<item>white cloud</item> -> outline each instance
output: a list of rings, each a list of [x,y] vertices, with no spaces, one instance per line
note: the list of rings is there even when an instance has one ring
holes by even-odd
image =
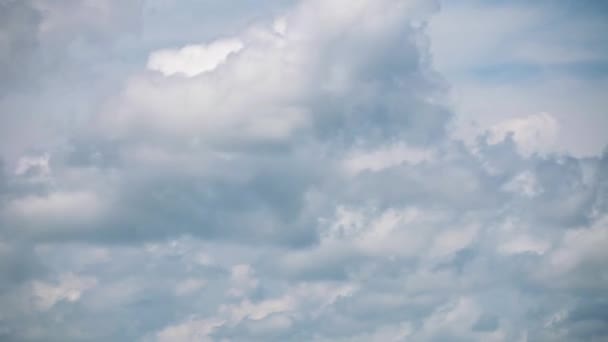
[[[534,114],[527,117],[510,119],[493,126],[489,130],[489,135],[488,139],[489,143],[494,144],[502,141],[510,135],[517,144],[518,149],[523,155],[527,156],[533,153],[547,153],[555,150],[560,126],[554,117],[547,113]]]
[[[254,272],[250,265],[244,264],[240,264],[232,267],[231,272],[231,278],[233,285],[228,291],[228,294],[235,297],[242,297],[248,294],[249,292],[257,287],[259,283],[258,279],[254,276]]]
[[[213,330],[222,325],[225,321],[217,320],[192,320],[190,321],[167,327],[158,333],[156,337],[156,341],[163,342],[198,342],[213,341],[213,339],[208,336]]]
[[[604,9],[592,11],[592,6],[580,11],[569,12],[565,8],[569,6],[547,2],[523,3],[488,3],[474,0],[456,1],[442,1],[442,10],[430,20],[429,31],[434,64],[450,84],[450,95],[453,108],[457,114],[452,126],[452,135],[469,143],[478,135],[491,127],[509,119],[546,112],[550,113],[559,123],[561,128],[557,135],[554,150],[580,156],[599,155],[608,141],[599,126],[606,126],[606,119],[604,114],[606,83],[599,66],[606,63],[605,53],[600,46],[605,46],[604,38],[597,33],[606,30],[606,23],[602,14]],[[574,14],[563,20],[565,13]],[[590,76],[597,70],[598,77]],[[562,21],[562,25],[556,26],[557,21]]]
[[[293,306],[292,299],[288,297],[265,300],[258,303],[253,303],[248,300],[244,300],[236,305],[232,305],[222,306],[219,308],[220,314],[225,314],[233,322],[238,322],[244,319],[260,320],[272,314],[284,312],[290,310]]]
[[[49,177],[51,170],[49,164],[50,159],[50,155],[47,153],[40,156],[24,156],[19,159],[16,166],[15,171],[15,175],[23,175],[33,170],[34,172],[38,173],[40,177]]]
[[[480,228],[472,224],[471,226],[466,226],[460,229],[452,229],[437,234],[431,248],[430,253],[431,255],[442,256],[448,255],[461,250],[471,245],[477,236],[479,229]]]
[[[208,44],[194,45],[189,45],[176,50],[170,49],[159,50],[150,54],[147,65],[149,69],[161,72],[164,76],[170,76],[176,74],[181,74],[188,77],[192,77],[203,73],[212,71],[225,62],[229,56],[238,52],[244,47],[243,43],[239,40],[234,38],[214,41]]]
[[[88,192],[80,192],[55,192],[45,196],[34,196],[34,195],[16,199],[9,203],[5,209],[7,215],[12,218],[18,221],[41,228],[43,222],[49,224],[69,225],[74,224],[91,224],[102,214],[103,208],[103,203],[96,193]]]
[[[207,281],[203,279],[193,278],[189,278],[179,282],[176,286],[175,291],[176,295],[181,296],[190,295],[194,293],[204,287],[207,283]]]
[[[278,34],[282,36],[285,36],[287,32],[287,19],[283,17],[275,19],[275,20],[273,24],[273,30]]]
[[[401,143],[397,145],[387,146],[370,151],[357,151],[352,153],[344,162],[344,166],[349,173],[355,174],[366,170],[373,171],[379,171],[405,162],[415,164],[432,160],[434,156],[433,150],[411,147]]]
[[[568,232],[564,235],[560,245],[551,255],[549,261],[558,273],[574,271],[583,264],[590,266],[597,266],[607,257],[608,253],[605,248],[608,243],[608,218],[604,217],[597,222],[593,227],[573,230]]]
[[[542,187],[538,183],[537,179],[533,173],[529,171],[523,171],[504,184],[502,188],[506,191],[520,194],[524,196],[530,197],[534,197],[542,193],[543,191]]]
[[[50,309],[57,303],[61,301],[74,302],[78,301],[83,293],[97,285],[97,280],[93,277],[78,276],[70,273],[61,275],[57,283],[55,284],[36,281],[32,282],[32,291],[34,302],[37,308],[45,311]]]
[[[499,252],[507,254],[528,253],[532,253],[543,254],[548,250],[550,246],[546,241],[538,240],[528,236],[523,235],[521,236],[514,236],[501,243],[499,247]]]

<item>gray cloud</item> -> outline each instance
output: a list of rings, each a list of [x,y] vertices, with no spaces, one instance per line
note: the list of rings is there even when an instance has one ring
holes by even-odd
[[[464,143],[451,138],[449,128],[458,117],[447,102],[447,83],[433,70],[426,25],[437,5],[422,1],[312,1],[276,1],[254,11],[250,2],[230,6],[209,2],[5,2],[25,19],[6,22],[2,29],[11,44],[0,72],[19,65],[29,73],[47,48],[55,67],[35,76],[40,95],[15,79],[3,83],[8,90],[0,103],[8,133],[0,167],[0,273],[0,339],[12,341],[443,341],[577,341],[605,339],[607,212],[606,154],[578,158],[541,148],[552,118],[539,116],[503,123]]]

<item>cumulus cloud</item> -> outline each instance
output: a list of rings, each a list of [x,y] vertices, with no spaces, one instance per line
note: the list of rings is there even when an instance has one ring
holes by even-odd
[[[43,125],[30,117],[22,122],[7,114],[0,121],[27,133],[1,137],[12,144],[0,152],[0,260],[0,340],[177,341],[569,341],[600,340],[606,337],[606,219],[608,212],[608,153],[578,158],[555,147],[567,125],[551,112],[505,118],[483,128],[465,143],[453,137],[449,128],[459,117],[449,105],[446,83],[432,66],[427,23],[440,8],[434,2],[393,0],[272,1],[273,8],[252,19],[244,2],[232,10],[189,2],[153,1],[141,2],[88,1],[78,5],[74,17],[65,14],[67,3],[22,2],[34,15],[26,31],[11,23],[7,42],[36,42],[26,48],[10,45],[15,52],[39,58],[37,44],[51,48],[67,78],[93,86],[74,93],[74,102],[50,92],[54,85],[66,85],[50,70],[36,79],[46,96],[38,97],[7,83],[12,92],[0,101],[0,108],[18,108],[29,100],[32,112],[48,108],[50,120]],[[208,10],[235,14],[193,35],[177,23],[193,10],[200,21],[214,16]],[[73,61],[102,62],[103,74]],[[11,11],[25,11],[10,1]],[[16,58],[0,59],[14,66]]]
[[[540,113],[542,114],[532,115],[525,118],[518,118],[510,119],[493,126],[489,130],[490,134],[488,140],[492,144],[502,141],[510,134],[517,145],[518,149],[522,154],[527,155],[534,153],[546,153],[555,150],[555,146],[559,130],[559,124],[549,113]]]
[[[75,302],[79,300],[83,292],[96,285],[96,279],[89,277],[78,277],[71,274],[62,275],[57,285],[40,282],[33,282],[32,287],[33,295],[35,299],[36,307],[41,310],[49,310],[57,303],[64,300],[70,302]]]
[[[192,45],[186,46],[178,50],[162,50],[153,52],[149,57],[147,67],[152,70],[156,70],[162,73],[166,76],[176,74],[181,74],[190,77],[206,72],[211,71],[224,62],[229,55],[237,52],[243,48],[243,43],[236,39],[227,39],[213,42],[208,45]]]
[[[599,4],[536,2],[487,3],[475,0],[442,1],[442,10],[430,20],[429,31],[433,59],[437,68],[450,83],[452,108],[457,115],[451,127],[453,136],[466,141],[474,140],[475,136],[492,127],[509,120],[549,113],[561,127],[550,152],[565,152],[578,156],[592,156],[601,153],[608,141],[600,127],[607,126],[605,112],[606,100],[603,94],[606,88],[605,66],[608,61],[606,57],[606,37],[598,33],[607,29],[606,6]],[[554,24],[567,17],[559,27]]]

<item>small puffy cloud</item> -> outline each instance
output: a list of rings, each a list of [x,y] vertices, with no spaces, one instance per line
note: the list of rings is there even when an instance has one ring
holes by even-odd
[[[390,146],[384,146],[380,148],[369,151],[353,151],[344,161],[344,166],[349,173],[355,174],[366,170],[373,171],[377,171],[391,167],[403,163],[412,163],[414,164],[432,160],[434,156],[434,151],[427,149],[411,147],[404,144]]]
[[[524,196],[533,197],[539,195],[543,190],[538,183],[533,173],[529,171],[524,171],[517,175],[503,185],[503,189],[507,191],[520,194]]]
[[[555,148],[555,144],[558,137],[559,125],[556,119],[547,113],[541,113],[522,118],[515,118],[500,123],[490,128],[489,133],[488,141],[492,144],[502,141],[510,135],[517,145],[518,151],[524,155],[529,155],[533,153],[543,153],[552,152]]]
[[[81,277],[68,273],[61,276],[56,284],[36,281],[32,282],[32,293],[34,297],[34,302],[37,308],[45,311],[50,309],[57,303],[61,301],[74,302],[78,301],[83,293],[93,287],[97,284],[97,280],[92,277]]]
[[[181,74],[188,77],[192,77],[202,73],[212,71],[224,62],[230,55],[239,52],[243,47],[243,43],[237,39],[225,39],[216,41],[203,45],[189,45],[176,50],[161,50],[153,52],[149,57],[147,66],[149,69],[158,71],[167,76],[177,74]]]
[[[48,176],[51,172],[49,164],[50,157],[49,154],[44,154],[40,156],[26,156],[22,157],[18,160],[14,171],[16,175],[33,174],[37,174],[43,177]]]

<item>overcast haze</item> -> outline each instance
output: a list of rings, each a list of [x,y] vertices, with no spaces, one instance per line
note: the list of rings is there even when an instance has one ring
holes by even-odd
[[[600,1],[362,0],[0,0],[0,341],[468,341],[608,341],[608,141],[608,7]]]

